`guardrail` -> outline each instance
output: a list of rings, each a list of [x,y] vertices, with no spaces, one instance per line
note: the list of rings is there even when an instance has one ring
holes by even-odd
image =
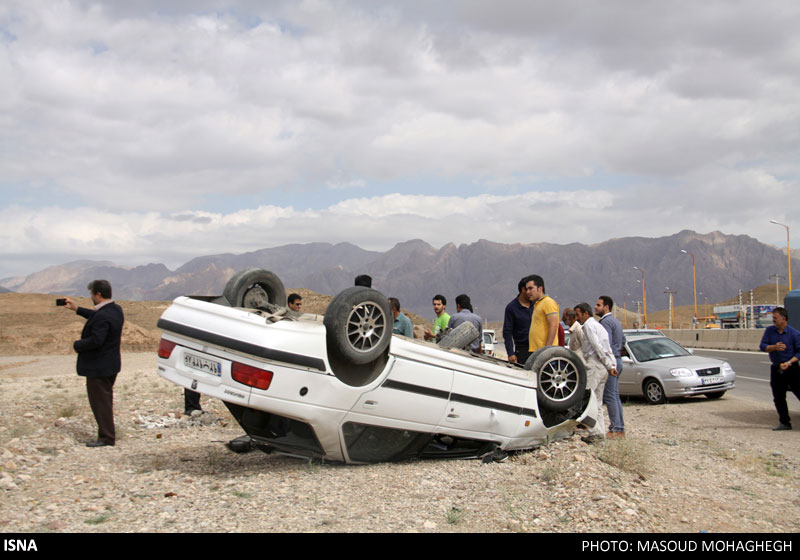
[[[702,348],[728,350],[757,351],[765,329],[665,329],[661,332],[687,348]]]

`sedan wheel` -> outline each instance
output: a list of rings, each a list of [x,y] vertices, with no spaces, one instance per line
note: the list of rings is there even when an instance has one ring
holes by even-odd
[[[582,400],[586,386],[587,378],[585,367],[581,359],[573,352],[563,347],[555,346],[542,348],[530,356],[526,362],[525,369],[535,372],[537,379],[537,395],[540,407],[555,412],[566,411]]]
[[[380,293],[369,288],[359,287],[352,287],[341,292],[331,301],[324,317],[329,352],[336,352],[352,364],[367,364],[382,356],[389,346],[392,334],[393,320],[388,300]]]
[[[654,379],[649,379],[645,384],[643,388],[644,395],[648,403],[656,405],[665,403],[666,401],[664,390],[660,383]]]
[[[266,308],[268,304],[283,307],[287,304],[284,286],[278,276],[269,271],[256,268],[249,268],[236,273],[226,284],[223,294],[232,307],[255,308]]]

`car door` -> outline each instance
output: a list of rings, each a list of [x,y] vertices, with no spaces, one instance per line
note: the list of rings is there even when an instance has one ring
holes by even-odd
[[[515,433],[521,423],[521,415],[526,414],[532,418],[536,418],[536,411],[532,409],[529,401],[535,398],[535,389],[524,387],[520,385],[462,371],[455,369],[453,379],[453,386],[448,405],[440,428],[441,432],[479,439],[493,440],[495,434],[508,434]]]
[[[441,419],[447,406],[452,384],[453,374],[452,370],[435,365],[400,358],[395,360],[386,378],[375,388],[364,393],[348,414],[345,421],[423,431],[433,431]]]
[[[620,395],[642,395],[641,380],[641,366],[636,360],[633,354],[630,350],[627,344],[622,348],[623,366],[623,370],[619,377],[618,387]]]

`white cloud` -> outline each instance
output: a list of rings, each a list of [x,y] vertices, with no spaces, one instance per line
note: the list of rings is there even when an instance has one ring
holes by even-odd
[[[0,213],[17,230],[0,232],[3,253],[19,262],[27,255],[108,253],[110,259],[183,261],[202,252],[242,251],[292,241],[345,240],[373,249],[418,236],[435,244],[489,240],[594,241],[609,237],[667,234],[685,228],[747,233],[779,243],[782,232],[764,227],[798,187],[800,159],[800,5],[793,1],[769,0],[765,3],[617,1],[599,3],[513,0],[378,3],[355,0],[140,2],[14,0],[0,4],[0,188],[5,196]],[[281,193],[291,193],[291,206],[274,203]]]
[[[438,247],[449,242],[468,243],[483,238],[502,243],[593,243],[620,236],[618,232],[633,223],[642,236],[657,237],[685,229],[707,232],[723,228],[728,232],[780,237],[768,219],[789,220],[788,209],[772,202],[787,199],[798,187],[761,172],[754,172],[745,180],[738,176],[719,179],[710,188],[724,190],[730,195],[706,201],[703,194],[680,188],[665,192],[663,188],[641,185],[626,192],[597,191],[529,192],[516,195],[481,195],[469,197],[394,194],[345,200],[321,210],[266,206],[227,213],[188,211],[170,214],[102,211],[90,208],[67,210],[58,208],[30,209],[15,207],[1,209],[0,258],[8,269],[0,271],[0,277],[22,274],[27,271],[13,268],[13,263],[39,261],[40,269],[53,263],[53,255],[59,255],[57,262],[88,258],[133,265],[160,261],[174,268],[196,256],[231,252],[238,253],[291,243],[349,241],[367,249],[386,250],[398,242],[419,237]],[[708,204],[716,204],[718,211],[709,215],[705,210]],[[762,194],[763,201],[753,200],[751,194],[755,190]],[[709,170],[707,177],[717,176]]]

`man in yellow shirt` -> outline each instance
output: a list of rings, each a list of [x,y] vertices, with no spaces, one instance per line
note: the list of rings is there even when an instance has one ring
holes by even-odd
[[[529,299],[534,304],[529,337],[529,349],[532,353],[546,346],[558,345],[559,307],[554,300],[545,294],[544,280],[539,275],[531,275],[525,289]]]

